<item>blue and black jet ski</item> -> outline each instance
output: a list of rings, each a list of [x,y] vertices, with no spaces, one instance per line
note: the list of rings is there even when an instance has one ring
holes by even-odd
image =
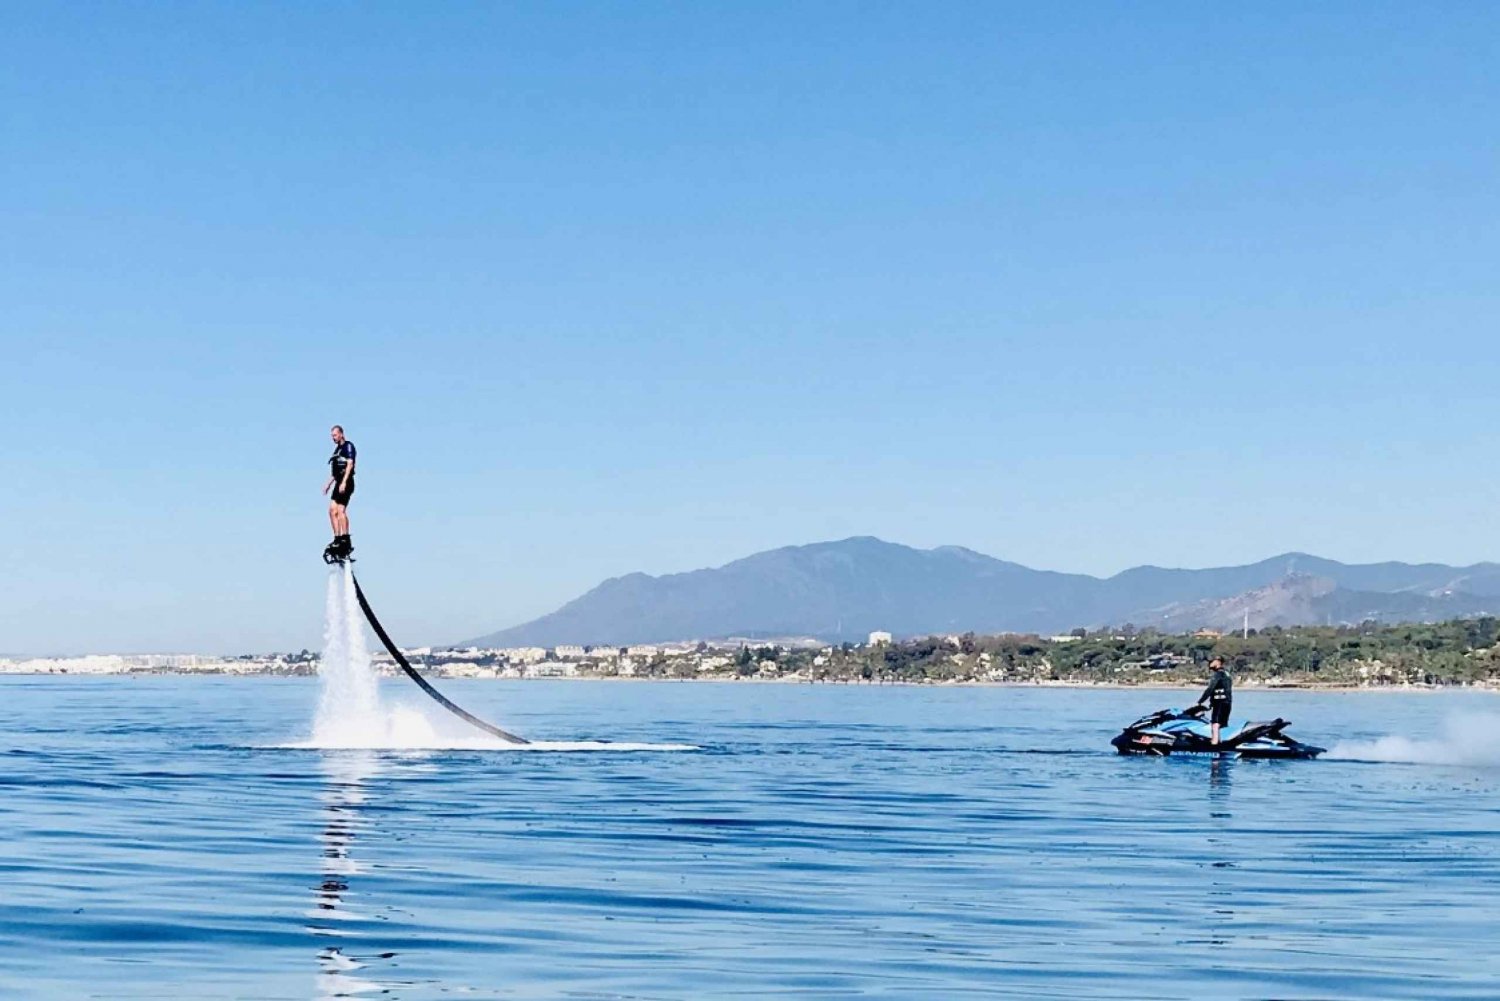
[[[1176,753],[1203,753],[1232,755],[1242,758],[1285,759],[1311,759],[1324,752],[1323,748],[1300,742],[1283,732],[1290,722],[1281,718],[1266,721],[1245,723],[1237,733],[1223,729],[1218,745],[1212,744],[1210,725],[1205,721],[1206,707],[1199,705],[1186,710],[1164,709],[1145,716],[1126,727],[1111,743],[1122,754],[1146,754],[1164,756]]]

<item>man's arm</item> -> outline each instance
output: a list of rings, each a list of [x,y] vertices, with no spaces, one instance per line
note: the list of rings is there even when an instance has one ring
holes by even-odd
[[[330,476],[323,487],[321,492],[326,495],[334,484],[334,478]]]
[[[346,464],[340,487],[341,492],[347,490],[350,477],[354,474],[355,464],[355,460],[351,457]]]

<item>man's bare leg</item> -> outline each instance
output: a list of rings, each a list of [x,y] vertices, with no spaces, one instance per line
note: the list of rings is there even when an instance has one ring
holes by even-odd
[[[331,530],[336,537],[339,533],[339,513],[342,507],[336,503],[331,502],[329,506],[329,517]]]
[[[1213,745],[1218,745],[1220,741],[1220,724],[1216,723],[1211,723],[1211,741]]]

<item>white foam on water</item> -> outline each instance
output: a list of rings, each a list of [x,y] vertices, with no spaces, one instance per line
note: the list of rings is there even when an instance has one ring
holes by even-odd
[[[313,750],[449,751],[558,752],[683,752],[702,750],[699,746],[690,744],[587,740],[567,741],[534,741],[524,744],[511,743],[489,736],[443,736],[433,733],[426,736],[408,731],[402,737],[380,736],[363,743],[344,742],[333,744],[321,742],[316,739],[263,746],[270,749]],[[401,715],[401,710],[392,715]]]
[[[1369,741],[1343,741],[1328,750],[1327,757],[1350,760],[1489,767],[1500,767],[1500,713],[1454,713],[1444,721],[1442,733],[1437,737],[1429,739],[1415,739],[1393,735]]]
[[[363,615],[353,582],[352,567],[335,565],[329,573],[325,601],[324,647],[320,669],[322,688],[310,739],[271,746],[278,748],[332,750],[449,750],[589,752],[692,751],[700,748],[689,744],[594,741],[539,741],[517,745],[478,731],[434,706],[404,703],[384,704],[365,641]]]

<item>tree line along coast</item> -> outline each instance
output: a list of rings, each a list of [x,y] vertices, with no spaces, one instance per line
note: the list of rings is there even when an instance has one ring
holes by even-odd
[[[1213,656],[1222,657],[1240,685],[1295,687],[1500,686],[1500,618],[1487,617],[1430,624],[1278,627],[1225,634],[1205,630],[1190,634],[1163,634],[1150,629],[1076,630],[1065,636],[986,636],[928,637],[877,647],[841,649],[829,665],[835,672],[894,681],[977,681],[1132,685],[1200,683]]]
[[[1348,687],[1471,686],[1500,689],[1500,618],[1486,617],[1428,624],[1276,627],[1232,633],[1165,634],[1149,629],[1078,630],[1060,636],[962,634],[895,639],[875,632],[867,643],[820,644],[813,640],[707,642],[660,645],[493,649],[414,649],[406,653],[419,670],[445,677],[502,678],[618,678],[692,680],[750,680],[859,683],[970,683],[1140,685],[1192,685],[1200,682],[1211,657],[1223,657],[1240,685],[1251,687]],[[0,661],[0,674],[248,674],[306,676],[318,672],[318,654],[305,650],[295,654],[245,655],[236,657],[162,656],[99,656]],[[394,661],[379,653],[373,662],[383,673],[395,673]]]
[[[1080,630],[1061,636],[960,634],[831,646],[811,649],[770,644],[740,646],[729,665],[719,667],[709,676],[827,682],[1077,684],[1132,686],[1200,685],[1212,657],[1222,657],[1239,683],[1247,687],[1350,688],[1475,686],[1500,689],[1500,617],[1429,624],[1277,627],[1231,634],[1202,631],[1190,634],[1163,634],[1150,629]],[[694,677],[688,665],[657,658],[635,668],[635,677]]]

